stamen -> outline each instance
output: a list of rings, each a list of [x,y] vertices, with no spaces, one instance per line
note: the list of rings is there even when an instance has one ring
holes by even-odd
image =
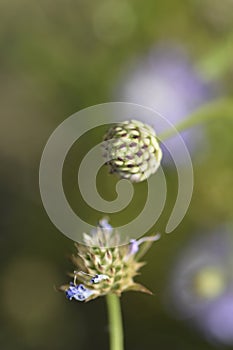
[[[95,284],[100,282],[104,280],[108,280],[109,278],[107,275],[101,274],[98,275],[97,273],[91,280],[91,282]]]
[[[148,241],[158,241],[156,240],[160,239],[160,234],[156,234],[158,235],[152,236],[144,237],[138,240],[134,239],[131,239],[130,242],[130,250],[129,255],[133,255],[137,253],[139,249],[140,244],[141,244]]]

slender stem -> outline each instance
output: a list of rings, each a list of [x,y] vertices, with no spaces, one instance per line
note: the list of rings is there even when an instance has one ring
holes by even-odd
[[[110,335],[110,350],[123,350],[124,346],[123,345],[123,331],[122,320],[121,311],[120,300],[118,296],[114,294],[107,294],[106,297],[108,312],[109,323]]]
[[[232,118],[233,110],[233,102],[229,99],[222,99],[212,102],[214,103],[207,104],[203,106],[199,109],[194,112],[191,116],[180,123],[173,128],[166,131],[159,135],[158,138],[161,142],[173,136],[179,132],[183,131],[189,128],[196,126],[201,123],[210,121],[214,119],[227,118]]]

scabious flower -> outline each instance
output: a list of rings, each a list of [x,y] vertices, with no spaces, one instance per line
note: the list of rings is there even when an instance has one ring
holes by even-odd
[[[118,174],[122,178],[128,179],[132,182],[140,182],[148,178],[151,174],[155,173],[159,166],[162,158],[162,152],[156,137],[156,134],[153,128],[148,125],[136,120],[132,120],[116,124],[108,130],[104,138],[104,155],[110,168],[110,172]]]
[[[232,258],[232,233],[221,227],[218,231],[203,235],[194,241],[183,253],[178,262],[174,264],[173,271],[168,288],[166,303],[169,305],[169,311],[173,310],[175,317],[185,318],[198,329],[206,338],[212,342],[233,345],[233,289]]]
[[[60,289],[65,292],[68,299],[70,300],[74,299],[80,301],[89,301],[98,297],[111,293],[120,296],[123,292],[133,290],[151,294],[151,292],[144,286],[134,281],[134,277],[138,274],[139,269],[146,263],[138,261],[144,254],[154,241],[159,240],[159,235],[144,237],[138,240],[132,240],[127,244],[119,246],[120,238],[119,233],[109,224],[107,220],[103,219],[98,224],[96,228],[89,234],[83,233],[85,245],[79,243],[75,243],[77,253],[72,256],[72,260],[75,266],[75,271],[71,274],[73,281],[69,284],[61,286]]]

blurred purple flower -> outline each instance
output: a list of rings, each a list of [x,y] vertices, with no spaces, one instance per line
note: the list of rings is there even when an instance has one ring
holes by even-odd
[[[216,302],[209,308],[208,312],[203,313],[201,318],[200,323],[206,336],[211,342],[215,342],[220,343],[227,345],[233,345],[233,290],[227,294],[226,294],[216,300]]]
[[[119,100],[143,105],[152,108],[161,114],[166,118],[175,126],[189,116],[192,112],[203,104],[209,101],[215,95],[213,85],[204,81],[192,65],[183,49],[178,46],[163,47],[151,51],[148,55],[133,63],[133,67],[128,70],[120,81],[116,90],[116,94]],[[189,130],[182,132],[182,136],[190,151],[194,150],[200,143],[204,139],[202,129],[197,127],[195,130]],[[169,140],[172,147],[178,147],[177,142],[175,137]]]
[[[188,319],[194,325],[205,335],[208,340],[219,343],[233,345],[233,279],[232,266],[233,260],[232,256],[233,240],[233,235],[224,228],[220,228],[217,232],[205,234],[193,241],[190,246],[185,249],[182,255],[173,268],[172,275],[169,282],[167,294],[165,300],[170,312],[172,312],[176,317]]]

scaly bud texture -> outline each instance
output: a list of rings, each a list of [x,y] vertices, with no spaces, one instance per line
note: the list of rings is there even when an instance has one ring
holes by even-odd
[[[122,292],[131,290],[144,292],[151,294],[149,290],[140,284],[136,283],[133,279],[138,273],[138,270],[145,264],[142,262],[138,262],[138,255],[142,256],[154,241],[159,240],[159,235],[142,238],[138,240],[132,240],[126,245],[116,246],[120,240],[119,233],[111,227],[107,220],[103,219],[99,223],[96,229],[89,234],[84,234],[84,240],[87,245],[76,243],[77,253],[71,257],[75,267],[75,271],[71,274],[74,280],[68,285],[62,285],[61,290],[65,292],[68,299],[74,299],[80,301],[88,301],[107,294],[112,293],[120,296]]]
[[[118,174],[122,178],[128,179],[134,182],[141,182],[148,178],[151,174],[155,173],[159,166],[162,158],[162,152],[158,142],[154,129],[148,125],[136,120],[129,121],[126,121],[115,125],[109,129],[104,138],[104,150],[103,155],[106,159],[106,163],[110,168],[110,172]]]

